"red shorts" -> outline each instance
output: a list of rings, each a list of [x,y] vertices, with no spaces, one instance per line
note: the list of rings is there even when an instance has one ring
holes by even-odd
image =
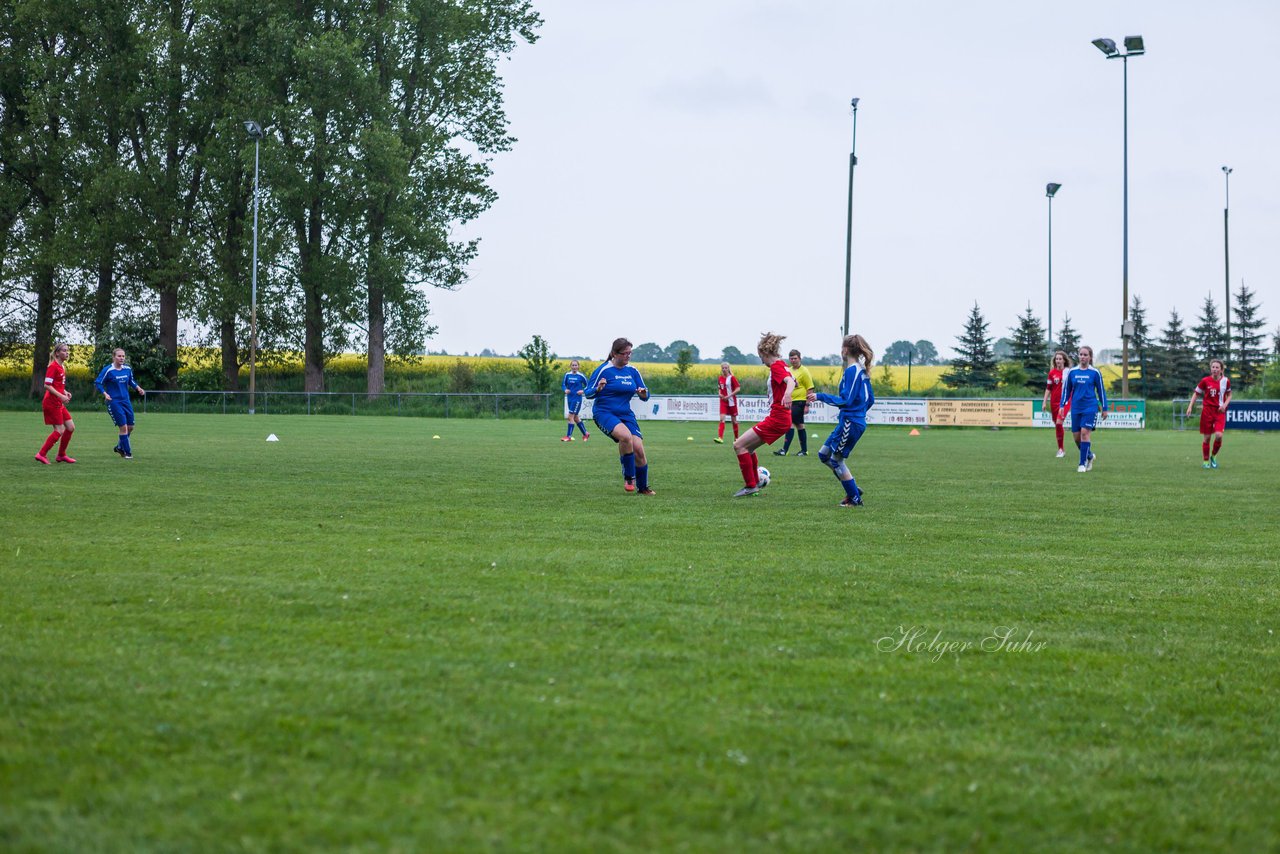
[[[1060,403],[1056,401],[1051,401],[1051,417],[1055,424],[1059,423],[1058,416],[1058,411]],[[1068,406],[1063,415],[1063,423],[1068,422],[1070,415],[1070,407]]]
[[[772,410],[767,417],[752,428],[766,444],[771,444],[786,433],[792,426],[792,421],[790,408],[778,410]]]
[[[732,405],[729,405],[728,401],[722,398],[720,401],[720,415],[729,415],[736,416],[738,413],[738,408],[736,404]]]
[[[64,403],[60,400],[50,395],[46,395],[42,403],[45,424],[54,426],[63,424],[68,421],[72,420],[71,416]]]
[[[1200,433],[1204,435],[1216,433],[1221,433],[1225,431],[1226,416],[1224,411],[1210,411],[1202,410],[1200,420]]]

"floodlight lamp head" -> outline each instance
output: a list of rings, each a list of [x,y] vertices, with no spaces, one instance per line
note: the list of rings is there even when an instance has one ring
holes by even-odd
[[[857,96],[851,99],[850,104],[852,110],[856,111],[860,100]]]
[[[1140,34],[1135,36],[1126,36],[1124,39],[1125,48],[1128,55],[1140,55],[1145,53],[1144,40]]]
[[[1225,165],[1221,167],[1224,174],[1228,175],[1232,173],[1233,169]]]
[[[256,121],[250,120],[242,122],[248,135],[248,136],[256,140],[262,139],[265,135],[260,125]]]
[[[1118,52],[1114,40],[1101,38],[1092,41],[1093,44],[1108,57],[1115,56]]]
[[[1062,184],[1056,183],[1048,183],[1046,186],[1046,193],[1047,197],[1052,198],[1060,188]]]

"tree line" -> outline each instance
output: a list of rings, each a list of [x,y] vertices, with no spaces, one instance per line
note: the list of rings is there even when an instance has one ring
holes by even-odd
[[[511,147],[497,63],[521,42],[534,42],[541,20],[527,0],[5,0],[0,5],[0,302],[0,357],[31,350],[32,392],[39,390],[54,339],[78,333],[105,347],[140,323],[154,329],[165,379],[177,377],[180,321],[200,331],[196,343],[219,348],[224,388],[237,389],[240,368],[249,361],[255,165],[259,177],[257,343],[266,360],[285,351],[303,352],[307,390],[322,391],[325,360],[352,347],[367,349],[369,393],[382,391],[385,360],[422,352],[433,329],[424,287],[457,288],[478,244],[452,233],[494,203],[489,158]],[[265,130],[257,151],[243,124],[254,119]]]
[[[1159,334],[1152,333],[1140,295],[1132,298],[1129,315],[1134,327],[1130,342],[1130,367],[1137,367],[1137,375],[1129,385],[1145,398],[1164,398],[1188,394],[1207,372],[1210,359],[1222,359],[1237,388],[1244,390],[1261,384],[1267,364],[1280,364],[1280,329],[1273,337],[1268,348],[1257,295],[1243,284],[1234,295],[1230,336],[1212,296],[1205,298],[1193,327],[1174,308]],[[1064,350],[1075,364],[1081,342],[1067,315],[1056,333],[1056,342],[1048,342],[1045,327],[1029,306],[1010,330],[1007,359],[998,359],[994,337],[988,334],[989,325],[975,301],[955,348],[957,355],[941,378],[948,387],[986,389],[1023,386],[1040,392],[1053,351]]]

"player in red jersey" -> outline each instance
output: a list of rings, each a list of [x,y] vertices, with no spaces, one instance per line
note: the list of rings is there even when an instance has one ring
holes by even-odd
[[[1226,413],[1231,397],[1231,388],[1230,379],[1225,374],[1224,366],[1221,360],[1213,359],[1210,363],[1210,375],[1203,378],[1193,392],[1186,411],[1186,415],[1191,415],[1197,395],[1204,394],[1200,422],[1200,431],[1202,438],[1203,467],[1217,469],[1218,465],[1216,457],[1220,450],[1226,421]],[[1212,453],[1209,445],[1212,438]]]
[[[1069,412],[1069,408],[1062,413],[1059,412],[1064,374],[1071,368],[1069,358],[1065,352],[1058,350],[1053,356],[1051,369],[1046,382],[1046,389],[1041,409],[1050,413],[1054,421],[1057,444],[1057,458],[1065,457],[1064,444],[1065,433],[1064,426],[1065,415]]]
[[[766,418],[743,433],[733,443],[745,484],[744,488],[735,493],[734,498],[757,494],[760,490],[758,473],[759,465],[755,450],[764,444],[771,444],[786,433],[792,426],[790,402],[795,380],[781,356],[781,343],[786,337],[771,333],[763,333],[757,351],[762,363],[770,367],[769,392],[770,411]]]
[[[49,434],[35,458],[40,463],[46,465],[51,464],[46,455],[55,442],[60,442],[56,462],[75,463],[76,460],[67,456],[66,451],[75,428],[72,418],[66,407],[72,396],[65,386],[66,379],[65,362],[69,356],[69,346],[64,343],[55,344],[52,361],[48,365],[45,381],[45,393],[42,403],[45,424],[53,427],[53,431]]]
[[[739,437],[739,429],[737,417],[738,411],[738,396],[741,386],[737,378],[732,374],[730,365],[727,361],[721,363],[721,375],[718,379],[718,386],[720,413],[718,435],[713,441],[719,444],[723,443],[726,415],[731,418],[733,433],[735,440]]]

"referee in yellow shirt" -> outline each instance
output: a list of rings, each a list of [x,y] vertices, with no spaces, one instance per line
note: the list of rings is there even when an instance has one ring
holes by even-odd
[[[807,431],[803,420],[808,407],[807,397],[814,385],[810,372],[802,363],[800,350],[792,349],[789,354],[790,369],[795,381],[791,404],[792,426],[786,434],[783,448],[772,453],[777,456],[784,456],[788,453],[794,434],[799,431],[800,452],[796,456],[807,456]]]

